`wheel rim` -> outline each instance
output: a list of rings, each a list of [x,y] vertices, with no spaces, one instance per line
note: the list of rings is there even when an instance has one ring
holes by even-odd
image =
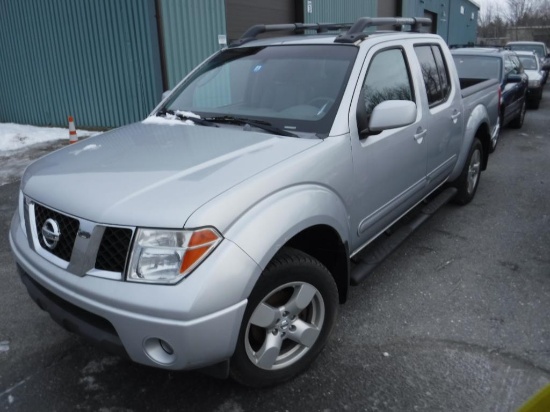
[[[477,148],[472,155],[471,158],[468,170],[468,193],[471,195],[474,191],[476,187],[479,177],[481,166],[481,153]]]
[[[301,282],[292,282],[281,286],[269,293],[257,306],[249,319],[245,334],[245,349],[249,358],[257,367],[267,370],[275,370],[288,367],[296,363],[308,352],[318,339],[321,332],[325,316],[325,304],[319,291],[309,283]]]

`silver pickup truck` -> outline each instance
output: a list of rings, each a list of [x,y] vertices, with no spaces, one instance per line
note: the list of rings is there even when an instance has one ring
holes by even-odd
[[[323,24],[254,26],[239,41],[209,58],[187,76],[144,121],[98,135],[50,154],[29,166],[22,178],[19,205],[11,223],[10,242],[21,278],[32,298],[62,326],[138,363],[173,370],[202,369],[217,376],[229,376],[246,385],[263,386],[282,382],[305,370],[326,344],[336,319],[338,305],[347,299],[349,285],[360,282],[378,262],[441,205],[451,199],[464,205],[474,198],[482,170],[486,168],[495,118],[488,108],[498,102],[497,81],[482,82],[462,92],[450,52],[439,36],[419,32],[430,21],[422,18],[362,18],[352,25]],[[368,27],[389,24],[412,27],[410,31],[367,33]],[[280,30],[296,32],[286,37],[257,39],[258,34]]]

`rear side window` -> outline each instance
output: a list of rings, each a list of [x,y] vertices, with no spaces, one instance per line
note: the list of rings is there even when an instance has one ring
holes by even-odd
[[[427,93],[429,107],[433,107],[446,101],[450,93],[451,89],[447,67],[442,55],[441,49],[435,45],[424,45],[414,47],[421,66],[422,73]]]

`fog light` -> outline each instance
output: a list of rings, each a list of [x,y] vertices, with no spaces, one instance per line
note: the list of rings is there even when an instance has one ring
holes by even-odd
[[[157,337],[152,337],[145,340],[143,345],[144,351],[151,360],[160,365],[168,365],[173,364],[176,360],[176,356],[174,348],[167,342]]]
[[[165,341],[161,339],[159,339],[159,342],[161,347],[167,354],[172,355],[174,352],[173,348]]]

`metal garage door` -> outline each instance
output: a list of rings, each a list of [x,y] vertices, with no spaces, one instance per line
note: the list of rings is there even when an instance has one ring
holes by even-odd
[[[378,17],[394,17],[400,15],[400,10],[398,10],[397,0],[378,0]]]
[[[251,26],[255,24],[264,24],[295,23],[297,15],[296,9],[302,10],[302,2],[293,0],[225,0],[227,36],[229,41],[237,39]]]

